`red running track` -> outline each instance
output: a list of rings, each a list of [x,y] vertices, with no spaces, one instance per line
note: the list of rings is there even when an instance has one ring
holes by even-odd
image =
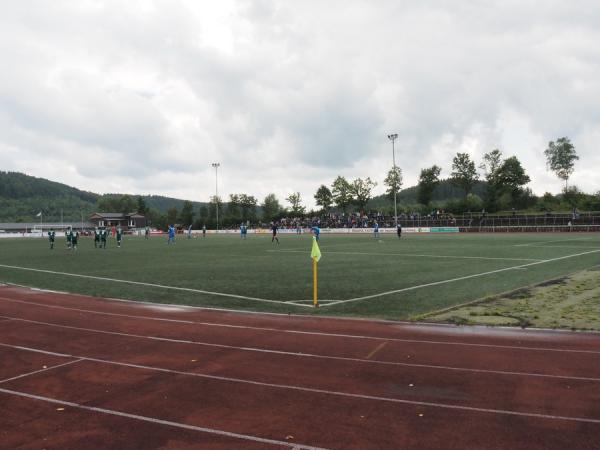
[[[600,448],[600,334],[419,325],[401,323],[243,313],[118,301],[0,286],[0,448],[36,449],[149,449],[316,448],[339,449],[529,449]]]

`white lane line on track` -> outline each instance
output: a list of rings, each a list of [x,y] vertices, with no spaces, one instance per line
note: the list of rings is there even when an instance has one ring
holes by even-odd
[[[413,257],[434,258],[457,259],[495,260],[518,261],[545,261],[538,258],[516,258],[494,257],[463,256],[420,254],[398,253],[387,253],[365,252],[327,251],[323,250],[323,253],[329,254],[350,255],[373,256],[398,256]],[[267,250],[267,252],[280,253],[303,253],[309,255],[311,251],[299,250]]]
[[[278,389],[321,394],[332,396],[364,400],[370,400],[401,404],[405,404],[445,409],[488,413],[495,414],[558,420],[562,420],[579,422],[600,424],[600,419],[545,414],[507,410],[475,407],[442,403],[418,401],[362,394],[358,394],[292,385],[270,383],[237,378],[174,370],[151,366],[121,362],[103,359],[93,358],[82,356],[73,356],[87,361],[133,368],[137,369],[155,371],[165,373],[188,376],[221,381],[245,384]],[[0,392],[6,391],[0,387]]]
[[[31,268],[11,265],[0,264],[1,267],[18,270],[28,271],[73,277],[113,282],[164,289],[180,291],[208,295],[254,301],[268,303],[272,303],[290,305],[290,301],[273,300],[218,292],[189,288],[156,284],[157,283],[151,283],[127,280],[79,274]],[[307,305],[295,304],[296,306],[303,307],[311,307]]]
[[[8,298],[0,296],[0,300],[39,306],[41,307],[75,311],[88,313],[102,315],[175,323],[198,325],[258,331],[276,332],[290,334],[309,335],[325,337],[370,340],[388,340],[394,342],[439,345],[450,345],[519,350],[534,351],[543,351],[565,353],[600,354],[599,350],[558,349],[554,348],[513,346],[509,345],[472,343],[455,341],[440,341],[371,336],[296,330],[282,329],[266,327],[258,327],[209,322],[203,322],[184,320],[113,313],[54,305],[50,305]],[[9,320],[28,320],[10,316],[0,316]]]
[[[298,358],[307,358],[358,363],[369,365],[399,367],[405,367],[425,369],[444,370],[462,372],[514,376],[545,378],[583,381],[600,382],[600,377],[589,377],[535,373],[486,369],[465,368],[461,367],[430,364],[424,364],[368,359],[326,355],[251,347],[244,347],[213,343],[161,337],[94,329],[36,321],[24,319],[15,318],[11,320],[39,325],[85,332],[156,341],[177,344],[195,345],[213,348],[219,348],[249,352],[273,354]],[[11,345],[0,343],[0,346],[12,347]],[[390,342],[384,339],[383,343]]]
[[[294,449],[307,450],[327,450],[322,448],[300,444],[264,438],[209,428],[165,420],[103,408],[84,405],[68,401],[46,397],[8,389],[0,388],[0,393],[27,398],[73,408],[132,419],[183,429],[201,432],[216,435],[267,444],[278,445]]]
[[[0,380],[0,384],[19,379],[44,372],[61,367],[62,367],[85,360],[81,358],[74,360],[70,361],[60,364],[43,368],[42,369],[26,373],[6,379]]]
[[[423,288],[445,284],[474,278],[506,271],[525,268],[532,266],[571,258],[600,252],[600,249],[549,259],[537,261],[525,264],[479,273],[451,279],[428,283],[421,285],[413,286],[409,287],[366,296],[353,298],[345,300],[340,300],[324,304],[323,307],[326,307],[380,297]]]

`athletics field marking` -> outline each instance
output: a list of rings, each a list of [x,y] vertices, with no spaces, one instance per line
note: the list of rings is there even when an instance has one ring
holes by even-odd
[[[462,405],[412,400],[397,398],[330,390],[293,385],[258,381],[240,378],[221,376],[203,373],[174,370],[153,366],[121,362],[105,359],[73,355],[72,357],[98,363],[151,371],[202,378],[206,379],[286,390],[320,394],[337,397],[376,401],[380,402],[424,406],[443,409],[456,410],[493,414],[576,422],[600,424],[600,419],[582,417],[566,416],[548,414],[466,406]],[[106,412],[127,417],[145,419],[157,423],[165,423],[165,421],[114,411],[107,410],[49,398],[36,396],[31,394],[0,388],[0,393],[4,393],[38,399],[99,412]],[[232,435],[237,437],[244,436],[220,431],[220,434]],[[201,431],[208,430],[187,425],[187,427]],[[315,448],[296,444],[300,448]],[[256,437],[254,440],[268,441]],[[167,424],[183,425],[171,422]],[[278,441],[274,442],[283,443]]]

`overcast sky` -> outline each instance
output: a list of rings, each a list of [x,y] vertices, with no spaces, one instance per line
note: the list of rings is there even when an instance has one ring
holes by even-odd
[[[568,135],[580,156],[571,182],[589,193],[600,189],[600,1],[585,1],[417,1],[291,1],[178,1],[4,0],[0,22],[0,169],[23,172],[100,193],[157,194],[207,202],[215,190],[215,172],[210,163],[219,162],[219,194],[249,193],[260,200],[273,191],[283,204],[285,196],[299,190],[306,206],[314,206],[313,195],[321,183],[329,185],[338,174],[350,179],[369,176],[378,183],[375,194],[384,193],[383,177],[392,165],[392,147],[386,135],[397,132],[396,159],[404,174],[405,187],[416,184],[420,169],[437,163],[447,178],[455,152],[467,152],[479,163],[484,153],[499,147],[507,157],[517,155],[532,179],[530,186],[536,194],[560,191],[562,183],[546,170],[543,152],[549,141]]]

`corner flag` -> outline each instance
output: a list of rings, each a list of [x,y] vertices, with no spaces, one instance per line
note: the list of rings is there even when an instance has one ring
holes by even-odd
[[[313,241],[311,253],[311,257],[314,261],[318,262],[321,258],[321,254],[320,249],[316,240],[316,237],[313,236]]]
[[[317,286],[318,280],[318,262],[321,258],[321,254],[320,249],[317,242],[316,237],[313,236],[313,242],[311,252],[311,258],[313,262],[312,267],[313,265],[313,303],[314,307],[318,307],[318,299],[317,294],[318,290]]]

